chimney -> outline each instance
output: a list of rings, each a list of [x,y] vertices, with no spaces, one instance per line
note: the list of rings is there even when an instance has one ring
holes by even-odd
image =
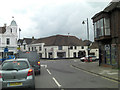
[[[34,40],[34,36],[32,36],[32,42]]]
[[[4,23],[4,27],[6,27],[6,23]]]

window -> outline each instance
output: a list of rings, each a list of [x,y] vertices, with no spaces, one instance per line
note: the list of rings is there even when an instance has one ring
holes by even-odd
[[[98,36],[110,35],[110,22],[109,18],[103,18],[94,23],[94,30],[95,38],[100,37]],[[104,34],[104,32],[105,32],[105,33]]]
[[[73,47],[76,49],[77,49],[77,46]]]
[[[96,21],[94,24],[94,34],[95,38],[97,38],[97,34],[96,27]]]
[[[33,48],[32,46],[32,50],[33,52]]]
[[[29,46],[29,50],[30,52],[30,48]]]
[[[1,37],[0,39],[0,45],[1,43]]]
[[[26,45],[24,45],[24,51],[26,49]]]
[[[11,31],[12,34],[12,28],[10,29]]]
[[[84,49],[84,46],[82,46],[81,49]]]
[[[8,37],[6,40],[7,45],[11,44],[10,43],[10,39]]]
[[[34,51],[36,51],[37,50],[35,46]]]
[[[110,22],[109,18],[104,18],[104,24],[105,28],[104,26],[105,30],[105,35],[110,35]]]
[[[70,46],[70,49],[73,49],[73,46]]]
[[[39,48],[39,51],[41,51],[41,45]]]
[[[5,62],[2,67],[2,70],[7,70],[11,69],[10,70],[12,69],[15,70],[13,69],[20,70],[29,68],[28,63],[24,61],[8,61],[10,62]]]
[[[100,36],[103,36],[104,35],[103,28],[104,30],[103,25],[103,19],[101,19],[100,22],[100,33],[101,31]]]
[[[62,46],[58,46],[58,50],[62,50]]]

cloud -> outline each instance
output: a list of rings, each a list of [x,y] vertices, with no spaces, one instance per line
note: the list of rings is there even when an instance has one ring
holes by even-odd
[[[3,23],[8,23],[9,26],[10,22],[13,19],[10,17],[14,16],[16,21],[18,25],[18,27],[20,27],[22,31],[21,32],[21,37],[30,37],[34,36],[38,38],[43,37],[49,36],[57,34],[67,34],[69,33],[78,37],[79,38],[87,39],[87,34],[86,25],[82,25],[82,21],[87,19],[88,17],[89,19],[90,37],[91,41],[92,40],[94,39],[92,22],[91,17],[104,8],[108,3],[109,2],[103,2],[103,1],[98,3],[94,1],[94,2],[91,0],[92,1],[84,0],[31,0],[27,1],[21,0],[5,0],[1,1],[2,5],[1,3],[0,9],[2,13],[0,16],[1,21],[0,24],[1,25],[5,24]]]

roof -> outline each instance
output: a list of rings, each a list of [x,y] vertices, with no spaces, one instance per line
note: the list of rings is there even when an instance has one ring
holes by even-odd
[[[0,33],[2,34],[6,32],[6,31],[5,27],[0,27]]]
[[[120,1],[116,2],[111,2],[103,11],[107,12],[111,11],[116,8],[119,8],[120,10]]]
[[[40,38],[36,40],[34,40],[31,44],[41,43],[45,43],[46,46],[69,46],[67,45],[76,46],[83,46],[84,45],[83,41],[74,36],[69,36],[71,35],[67,36],[69,35],[54,35],[56,36],[52,36],[44,38]]]
[[[26,44],[30,44],[33,40],[32,38],[24,38],[22,39],[20,39],[17,41],[21,43],[22,46],[24,40],[25,40]],[[34,40],[36,40],[35,38]]]
[[[99,47],[97,42],[93,42],[91,46],[90,45],[90,49],[98,49]]]
[[[10,25],[13,26],[17,26],[17,25],[15,20],[12,20]]]
[[[84,46],[87,46],[91,44],[92,42],[88,40],[84,40],[83,42]]]
[[[110,2],[108,6],[102,11],[101,11],[93,16],[92,19],[93,19],[103,13],[106,13],[111,11],[117,8],[120,9],[120,1],[116,2]]]

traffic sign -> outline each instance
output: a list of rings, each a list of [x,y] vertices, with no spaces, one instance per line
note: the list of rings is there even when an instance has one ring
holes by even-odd
[[[8,48],[4,48],[4,52],[8,52]]]

